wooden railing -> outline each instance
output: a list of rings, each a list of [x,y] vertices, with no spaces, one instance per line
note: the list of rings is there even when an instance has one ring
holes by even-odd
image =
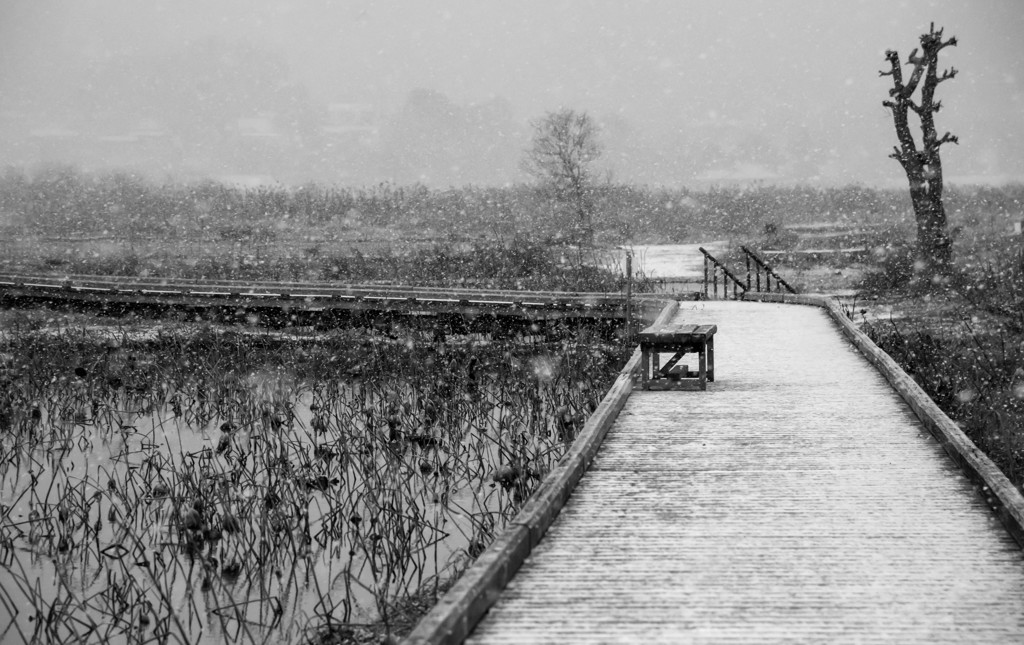
[[[704,249],[700,246],[699,250],[704,257],[703,297],[706,299],[710,297],[718,298],[718,271],[722,271],[722,298],[729,298],[729,285],[732,284],[732,299],[738,299],[747,289],[747,285],[733,274],[727,267]]]
[[[791,293],[796,294],[796,290],[791,286],[769,265],[753,251],[745,246],[740,246],[746,258],[746,267],[747,271],[745,287],[747,291],[762,292],[772,292],[771,280],[774,276],[776,282],[775,291],[781,291],[783,287]],[[765,288],[761,289],[761,279],[762,271],[764,272]],[[752,262],[755,281],[752,285]]]

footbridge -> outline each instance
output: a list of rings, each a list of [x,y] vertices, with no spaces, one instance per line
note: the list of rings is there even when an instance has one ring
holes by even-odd
[[[626,293],[543,291],[394,286],[386,284],[347,284],[332,282],[269,282],[162,278],[158,277],[0,273],[0,306],[57,306],[94,310],[115,315],[146,312],[183,314],[228,322],[258,321],[269,324],[310,324],[355,319],[363,322],[382,317],[411,317],[479,331],[548,323],[571,323],[575,321],[599,321],[621,327],[637,310],[661,305],[649,299],[628,298]]]
[[[573,448],[520,513],[408,638],[408,643],[792,643],[1024,643],[1024,569],[1021,495],[909,378],[827,299],[773,294],[761,299],[790,302],[707,301],[678,303],[663,312],[663,321],[717,325],[715,381],[704,391],[636,391],[638,356],[627,366]]]

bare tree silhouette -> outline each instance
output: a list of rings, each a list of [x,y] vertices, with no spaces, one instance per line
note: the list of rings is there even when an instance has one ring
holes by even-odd
[[[907,176],[917,227],[918,256],[936,273],[947,273],[951,267],[952,255],[952,241],[947,233],[947,220],[943,202],[943,181],[940,148],[944,143],[958,143],[958,138],[948,133],[937,137],[934,116],[941,108],[941,101],[936,101],[934,97],[937,84],[955,77],[957,71],[954,67],[944,71],[940,75],[937,70],[939,52],[947,46],[955,46],[957,42],[955,36],[943,41],[942,29],[936,30],[932,22],[929,32],[920,36],[921,54],[916,47],[908,57],[906,65],[913,65],[909,78],[905,81],[898,53],[894,50],[887,50],[885,56],[891,69],[881,71],[879,75],[892,77],[893,87],[889,91],[890,99],[882,103],[891,110],[899,144],[889,156],[899,161]],[[921,133],[921,146],[917,144],[911,130],[909,115],[911,111],[919,118]],[[919,101],[912,98],[920,85]]]
[[[600,157],[602,151],[598,141],[599,127],[588,114],[570,109],[564,109],[550,113],[531,123],[534,131],[531,147],[526,151],[522,165],[524,170],[554,192],[556,199],[570,208],[575,217],[575,242],[580,243],[591,239],[593,234],[593,217],[594,205],[591,163]]]

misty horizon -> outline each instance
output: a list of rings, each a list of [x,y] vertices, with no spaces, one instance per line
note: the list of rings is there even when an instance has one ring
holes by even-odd
[[[74,3],[13,1],[0,8],[0,167],[27,169],[62,163],[97,172],[132,172],[157,180],[214,180],[294,185],[312,181],[350,186],[417,183],[435,188],[527,182],[519,163],[531,136],[531,121],[562,107],[585,111],[601,126],[599,176],[613,182],[676,187],[739,183],[900,186],[906,178],[889,153],[896,141],[890,114],[882,105],[890,83],[880,76],[885,48],[897,49],[904,61],[932,21],[960,40],[939,61],[961,73],[939,89],[938,129],[960,136],[960,144],[942,149],[946,182],[996,184],[1024,180],[1024,47],[1019,38],[1024,18],[1012,2],[964,3],[805,2],[643,3],[620,4],[447,2],[415,6],[393,1],[344,3],[154,2],[142,6],[125,0]]]

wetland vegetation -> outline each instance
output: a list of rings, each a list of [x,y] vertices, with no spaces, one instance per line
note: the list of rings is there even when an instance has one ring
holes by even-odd
[[[2,604],[13,619],[3,638],[53,642],[305,642],[324,630],[331,635],[386,632],[392,627],[394,609],[424,594],[431,597],[493,538],[571,442],[624,363],[624,348],[592,338],[496,342],[475,338],[437,339],[397,327],[386,335],[358,329],[306,336],[179,325],[158,329],[83,328],[8,319],[0,341],[0,504],[0,549],[5,573]]]
[[[394,321],[372,328],[284,329],[102,318],[44,310],[0,312],[0,562],[4,572],[0,609],[12,618],[2,639],[60,642],[189,642],[196,641],[370,642],[403,633],[501,528],[567,447],[626,359],[629,349],[586,327],[507,336],[438,334]],[[594,250],[576,248],[560,236],[560,214],[546,196],[529,187],[440,191],[386,186],[361,191],[313,186],[243,190],[212,184],[156,186],[129,176],[95,177],[59,169],[33,176],[8,172],[0,181],[2,270],[226,279],[367,282],[525,289],[622,290],[622,268],[601,260],[596,249],[635,243],[763,240],[764,231],[820,221],[872,223],[888,237],[863,257],[783,264],[777,268],[802,291],[853,293],[852,313],[1019,486],[1024,478],[1024,363],[1021,240],[1006,229],[1023,218],[1024,187],[951,189],[946,193],[959,271],[939,284],[925,280],[901,240],[913,235],[906,192],[847,188],[765,187],[687,191],[604,185],[596,188]]]

